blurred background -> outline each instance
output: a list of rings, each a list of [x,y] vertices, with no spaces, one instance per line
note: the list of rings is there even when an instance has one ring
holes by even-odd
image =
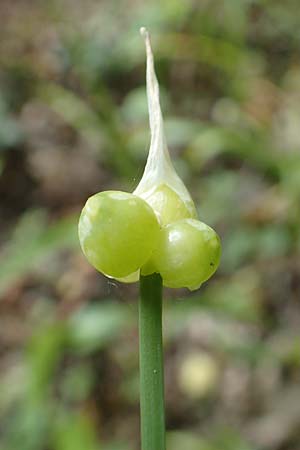
[[[137,285],[123,285],[105,278],[88,265],[79,248],[76,228],[80,211],[88,196],[104,189],[134,190],[142,173],[150,143],[145,86],[145,52],[138,28],[143,25],[151,30],[169,146],[176,167],[196,202],[200,218],[216,229],[223,239],[223,254],[220,269],[199,291],[165,290],[164,319],[167,434],[168,450],[296,450],[300,449],[300,135],[300,107],[299,2],[295,0],[225,0],[170,0],[146,2],[139,0],[0,0],[0,243],[0,450],[138,450],[139,444]]]

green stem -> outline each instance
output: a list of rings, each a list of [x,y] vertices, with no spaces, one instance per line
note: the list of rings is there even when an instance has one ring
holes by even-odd
[[[141,420],[141,434],[142,450],[165,450],[165,426],[164,403],[164,382],[163,361],[162,338],[162,280],[159,274],[153,274],[148,276],[141,276],[140,281],[139,335],[140,343],[140,398]]]

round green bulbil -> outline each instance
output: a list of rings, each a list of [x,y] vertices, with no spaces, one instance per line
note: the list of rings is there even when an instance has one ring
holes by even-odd
[[[153,264],[162,277],[164,286],[175,288],[187,287],[191,290],[197,289],[201,284],[213,275],[219,264],[221,253],[220,239],[214,230],[204,223],[194,219],[184,219],[173,223],[161,229],[157,246],[152,257]]]
[[[79,223],[79,238],[82,249],[89,262],[99,271],[113,278],[125,277],[137,271],[149,258],[157,243],[160,228],[154,212],[150,206],[142,199],[132,194],[119,191],[105,191],[94,195],[88,199],[82,211]]]
[[[181,219],[190,218],[196,218],[197,214],[193,203],[191,199],[189,201],[185,201],[171,188],[167,184],[163,184],[158,185],[154,191],[148,196],[143,197],[147,202],[154,210],[159,221],[161,226],[165,226],[173,222],[177,221]]]

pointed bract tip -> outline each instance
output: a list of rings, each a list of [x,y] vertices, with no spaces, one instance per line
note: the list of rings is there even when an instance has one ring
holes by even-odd
[[[148,34],[148,30],[144,27],[141,27],[140,30],[140,34],[145,38],[147,37],[149,33]]]

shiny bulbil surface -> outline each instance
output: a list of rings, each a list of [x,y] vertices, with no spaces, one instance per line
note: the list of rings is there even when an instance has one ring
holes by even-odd
[[[161,183],[148,197],[143,197],[147,202],[153,209],[161,225],[164,226],[181,219],[188,218],[196,218],[197,214],[192,200],[189,202],[185,201],[171,188],[166,184]]]
[[[187,287],[192,290],[196,289],[205,281],[213,275],[219,264],[221,253],[220,239],[214,230],[207,225],[197,220],[191,219],[185,219],[173,223],[161,229],[158,244],[152,259],[157,271],[161,274],[165,286],[174,288]]]
[[[111,277],[125,277],[137,271],[148,260],[153,249],[156,245],[159,233],[159,225],[153,210],[144,200],[132,194],[119,191],[106,191],[94,195],[88,199],[80,217],[79,226],[79,238],[82,249],[89,262],[98,270]]]

